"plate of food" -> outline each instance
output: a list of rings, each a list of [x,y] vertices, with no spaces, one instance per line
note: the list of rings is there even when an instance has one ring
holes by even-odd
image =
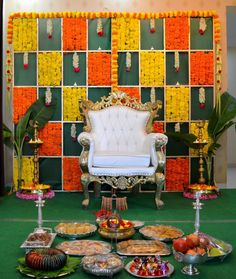
[[[94,234],[96,232],[97,228],[98,227],[94,225],[89,223],[59,223],[54,229],[57,234],[58,235],[65,238],[74,239],[78,239],[87,237]]]
[[[173,273],[174,269],[173,265],[172,265],[167,261],[163,261],[158,255],[157,257],[153,256],[149,256],[147,257],[136,257],[130,262],[125,266],[126,271],[132,275],[137,277],[144,278],[157,278],[168,277]]]
[[[72,241],[67,241],[60,243],[62,244],[57,245],[57,248],[60,249],[66,253],[66,254],[76,256],[81,256],[97,254],[107,254],[111,252],[112,248],[110,244],[103,241],[89,240],[76,240]]]
[[[171,254],[170,250],[166,244],[160,241],[156,240],[126,240],[128,241],[123,241],[118,243],[116,247],[117,247],[117,253],[120,255],[129,256],[133,256],[137,255],[141,256],[148,255],[157,255],[164,256],[169,255]]]
[[[145,226],[139,230],[140,233],[144,238],[153,240],[168,241],[172,241],[172,240],[183,236],[184,234],[185,233],[181,230],[173,226],[165,225],[161,225],[157,224],[155,225]]]
[[[34,232],[29,234],[27,238],[22,244],[20,247],[21,248],[29,249],[36,248],[50,248],[56,236],[56,233],[51,233],[46,231],[42,232],[38,232],[36,231]]]
[[[139,229],[144,226],[144,222],[142,221],[136,220],[132,221],[134,220],[130,221],[134,224],[134,228],[137,229]]]

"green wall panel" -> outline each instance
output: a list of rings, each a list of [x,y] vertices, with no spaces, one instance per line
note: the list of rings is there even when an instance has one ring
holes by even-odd
[[[190,22],[190,37],[191,49],[213,49],[213,25],[212,18],[206,18],[206,21],[207,27],[204,34],[202,35],[200,35],[199,30],[199,22],[200,18],[191,18]]]
[[[94,102],[100,101],[101,97],[106,96],[108,96],[111,91],[111,88],[110,87],[98,88],[99,87],[95,88],[90,88],[92,87],[88,88],[88,99]]]
[[[206,100],[204,109],[201,109],[199,105],[199,87],[195,88],[191,88],[191,119],[194,120],[205,120],[209,119],[209,118],[214,106],[213,102],[214,102],[213,88],[211,87],[204,87],[205,91],[205,98]]]
[[[39,50],[61,50],[61,19],[57,18],[53,18],[55,19],[52,19],[53,25],[53,31],[52,38],[50,39],[48,38],[47,29],[47,19],[39,19]]]
[[[163,42],[163,19],[156,19],[155,22],[155,26],[156,32],[154,33],[152,33],[148,30],[150,30],[150,20],[146,19],[148,20],[142,20],[140,21],[141,27],[141,49],[144,50],[148,50],[152,49],[157,50],[163,50],[164,45]]]
[[[78,156],[81,154],[82,148],[81,146],[76,139],[76,141],[73,141],[71,135],[71,129],[72,123],[64,123],[63,126],[63,152],[64,156]],[[77,137],[82,131],[83,133],[83,124],[81,123],[76,123],[76,133]]]
[[[57,190],[61,190],[62,188],[62,177],[61,175],[62,171],[61,162],[61,158],[42,158],[42,156],[39,160],[39,174],[40,172],[39,179],[40,183],[44,184],[48,184],[51,185],[52,189]]]
[[[77,52],[77,53],[79,56],[79,62],[80,72],[74,72],[73,63],[73,54],[75,53],[64,53],[63,57],[63,61],[64,65],[63,66],[65,70],[63,72],[63,81],[64,85],[69,86],[73,86],[76,82],[77,86],[86,85],[86,53],[84,52]]]
[[[131,70],[130,72],[126,72],[126,52],[123,52],[118,54],[118,84],[121,85],[138,85],[139,83],[139,56],[138,52],[131,52]]]
[[[54,99],[55,97],[56,101],[56,109],[53,116],[51,120],[54,121],[61,121],[62,117],[61,116],[61,89],[59,88],[50,88],[50,89],[52,93],[52,98]],[[39,97],[41,97],[45,98],[46,88],[47,90],[46,86],[45,88],[40,87],[42,88],[39,88]]]
[[[103,50],[110,50],[111,48],[111,21],[112,20],[103,18],[102,20],[103,28],[103,32],[104,32],[103,36],[99,36],[97,33],[97,19],[92,19],[88,21],[88,49],[91,50],[96,50],[100,47]]]
[[[166,84],[169,85],[176,85],[177,81],[180,85],[185,85],[189,84],[188,69],[188,53],[186,52],[179,52],[179,63],[180,67],[179,72],[176,72],[175,70],[174,63],[175,65],[174,56],[174,52],[167,52],[166,55]]]
[[[36,53],[29,53],[28,56],[28,69],[24,69],[23,64],[23,53],[15,53],[14,56],[14,85],[17,86],[35,86],[37,85],[36,80]]]

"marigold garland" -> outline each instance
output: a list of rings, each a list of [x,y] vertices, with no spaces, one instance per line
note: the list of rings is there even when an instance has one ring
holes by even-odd
[[[16,18],[13,21],[13,47],[15,51],[33,51],[37,50],[37,21],[36,19]]]
[[[80,180],[81,174],[81,170],[79,164],[79,158],[63,158],[63,189],[67,191],[71,191],[77,190],[81,191],[82,189],[81,181]]]
[[[119,31],[118,34],[118,49],[121,50],[135,50],[139,49],[139,21],[138,19],[126,18],[121,18],[117,19],[117,26]]]
[[[128,94],[131,98],[136,98],[139,102],[140,100],[140,95],[139,88],[137,87],[118,87],[118,91],[122,91]]]
[[[169,191],[183,191],[186,186],[189,185],[189,159],[187,158],[178,158],[174,159],[167,159],[166,166],[166,190]]]
[[[26,87],[14,87],[13,92],[13,120],[14,124],[17,124],[18,123],[20,118],[24,115],[27,110],[31,105],[31,104],[35,102],[37,98],[37,90],[36,88]]]
[[[107,86],[111,85],[111,55],[110,53],[98,52],[90,52],[92,53],[88,53],[88,85],[107,85]]]
[[[34,176],[34,166],[33,157],[24,157],[26,156],[22,157],[22,179],[24,180],[24,184],[32,183]],[[18,161],[15,157],[13,163],[13,175],[14,185],[19,185],[17,184],[18,174]]]
[[[43,129],[39,130],[39,137],[43,142],[42,146],[39,149],[39,155],[42,156],[61,156],[62,154],[62,137],[61,132],[62,134],[62,128],[61,123],[47,123]]]
[[[214,62],[213,52],[206,52],[198,51],[200,52],[195,52],[190,54],[191,72],[191,84],[194,85],[213,85],[214,83]]]
[[[86,50],[87,43],[86,26],[86,19],[82,18],[64,18],[63,21],[63,49],[66,50]]]
[[[153,132],[158,133],[164,133],[164,123],[163,122],[155,121],[154,120],[153,127]]]
[[[188,18],[186,17],[177,17],[175,18],[166,18],[165,23],[165,33],[166,49],[169,50],[187,50],[189,47],[189,25]]]
[[[208,122],[205,122],[204,128],[202,130],[202,138],[208,142],[208,144],[204,146],[203,151],[205,153],[207,153],[208,149],[212,142],[211,139],[208,134]],[[199,129],[196,122],[192,122],[190,125],[190,132],[198,137]],[[191,148],[190,150],[190,154],[195,156],[199,156],[199,151]]]
[[[63,90],[63,120],[66,121],[82,121],[83,119],[79,111],[79,104],[78,100],[81,99],[86,99],[86,88],[75,88],[77,87],[72,88],[64,87]]]
[[[111,79],[112,89],[113,91],[117,91],[118,81],[118,34],[117,19],[114,18],[112,21],[112,55],[111,60],[112,58],[111,64],[112,62],[111,69]]]
[[[189,88],[180,86],[181,87],[168,87],[166,90],[166,111],[165,115],[166,121],[187,121],[189,118]]]
[[[60,52],[46,52],[42,53],[38,53],[38,84],[41,86],[58,86],[61,84],[62,76],[62,57]]]
[[[163,86],[164,84],[164,53],[162,52],[157,52],[149,51],[151,52],[144,51],[146,52],[141,52],[141,84],[145,86]]]

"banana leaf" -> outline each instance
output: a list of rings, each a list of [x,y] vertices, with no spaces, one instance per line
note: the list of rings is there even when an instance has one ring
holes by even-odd
[[[29,110],[27,110],[26,114],[22,117],[20,119],[17,125],[15,136],[15,144],[19,147],[17,148],[21,148],[22,143],[26,134],[26,130],[28,125],[29,125],[29,121],[31,116],[31,111]]]
[[[220,104],[217,104],[212,113],[210,116],[208,124],[208,132],[209,136],[214,140],[212,141],[217,141],[220,137],[227,129],[233,125],[235,125],[235,122],[233,121],[236,116],[236,99],[231,95],[227,92],[223,92],[225,93],[222,93],[219,100]]]
[[[180,141],[187,145],[188,147],[196,149],[196,145],[193,144],[193,143],[197,138],[197,136],[193,134],[189,133],[173,132],[166,132],[165,134],[169,137],[170,137],[177,141]]]

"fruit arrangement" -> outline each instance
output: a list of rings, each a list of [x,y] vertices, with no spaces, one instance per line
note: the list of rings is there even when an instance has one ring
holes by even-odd
[[[134,227],[134,224],[130,221],[117,218],[112,218],[112,217],[106,220],[101,223],[100,224],[100,228],[109,230],[110,229],[115,229],[122,230],[129,229]]]
[[[135,257],[131,263],[129,265],[129,271],[133,274],[137,275],[138,276],[146,276],[144,277],[153,276],[163,276],[168,274],[169,270],[168,261],[163,261],[160,257],[156,256],[151,256],[147,257]]]
[[[179,238],[175,240],[173,240],[173,248],[176,249],[174,250],[183,254],[188,254],[193,256],[198,255],[204,255],[208,250],[209,241],[205,238],[201,237],[197,234],[196,233],[192,233],[183,238]]]

